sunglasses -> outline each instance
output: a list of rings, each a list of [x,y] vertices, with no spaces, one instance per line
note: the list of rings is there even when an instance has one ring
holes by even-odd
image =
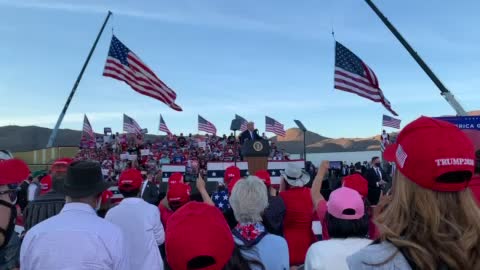
[[[18,185],[14,184],[10,184],[8,185],[7,185],[9,189],[8,190],[0,191],[0,195],[7,194],[9,195],[9,198],[12,204],[15,204],[17,199],[17,197]]]

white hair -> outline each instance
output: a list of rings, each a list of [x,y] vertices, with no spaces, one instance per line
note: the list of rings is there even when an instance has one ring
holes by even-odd
[[[229,201],[234,213],[235,219],[241,223],[253,222],[253,223],[262,221],[262,215],[264,211],[268,206],[268,198],[266,186],[257,176],[250,176],[249,177],[241,180],[236,183],[231,194]]]

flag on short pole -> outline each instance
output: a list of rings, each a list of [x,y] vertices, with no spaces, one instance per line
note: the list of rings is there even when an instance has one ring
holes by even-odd
[[[266,116],[266,127],[265,131],[267,132],[271,132],[278,136],[284,137],[286,135],[286,131],[284,129],[284,125],[274,119],[270,117]]]
[[[241,123],[240,130],[242,132],[248,129],[247,128],[248,121],[244,118],[236,114],[235,117],[235,119],[240,120]]]
[[[95,141],[96,139],[94,132],[90,123],[86,115],[84,115],[83,130],[83,134],[87,134],[90,138],[91,140]]]
[[[206,120],[206,119],[199,115],[198,116],[198,129],[199,131],[203,131],[209,133],[216,134],[217,131],[215,126],[210,122]]]
[[[394,115],[397,116],[399,115],[391,108],[391,104],[385,97],[381,89],[380,89],[378,80],[375,74],[363,61],[347,48],[338,42],[336,42],[335,66],[334,79],[334,88],[344,91],[352,93],[376,102],[382,103],[384,107]]]
[[[134,134],[141,135],[142,133],[142,129],[134,119],[124,114],[123,117],[123,130],[128,133],[132,133]]]
[[[151,97],[160,101],[177,111],[182,111],[182,109],[179,105],[175,104],[176,97],[176,93],[157,77],[153,71],[136,55],[114,36],[112,38],[108,55],[104,69],[103,75],[109,77],[122,81],[129,85],[132,89],[141,94]]]
[[[171,135],[172,134],[166,124],[161,114],[160,116],[159,131],[167,133],[167,135]]]
[[[383,115],[382,124],[383,126],[388,127],[394,128],[396,129],[400,129],[401,120],[399,119],[394,118],[386,115]]]

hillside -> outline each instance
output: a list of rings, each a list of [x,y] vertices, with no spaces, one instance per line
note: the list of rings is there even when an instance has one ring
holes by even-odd
[[[52,129],[33,126],[27,126],[23,127],[17,126],[0,127],[0,149],[7,149],[13,152],[26,151],[45,148]],[[325,137],[313,132],[307,132],[306,141],[308,151],[312,153],[351,151],[356,151],[375,150],[379,149],[379,142],[378,138],[354,139],[345,138],[335,139]],[[303,133],[297,128],[287,129],[285,137],[272,137],[272,142],[276,143],[279,149],[284,149],[290,153],[301,153],[303,150]],[[66,129],[59,130],[55,146],[78,146],[81,135],[81,131]],[[147,135],[147,139],[153,139],[158,136],[153,135]]]

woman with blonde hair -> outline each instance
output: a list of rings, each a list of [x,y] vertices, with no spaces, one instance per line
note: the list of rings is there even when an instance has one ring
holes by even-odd
[[[480,212],[468,187],[469,182],[473,174],[475,157],[473,144],[464,133],[455,126],[446,122],[426,117],[421,117],[405,127],[400,133],[396,143],[384,152],[385,159],[396,163],[397,170],[394,178],[391,196],[383,206],[376,220],[380,233],[379,240],[346,259],[350,269],[423,269],[427,270],[446,269],[480,269]]]

